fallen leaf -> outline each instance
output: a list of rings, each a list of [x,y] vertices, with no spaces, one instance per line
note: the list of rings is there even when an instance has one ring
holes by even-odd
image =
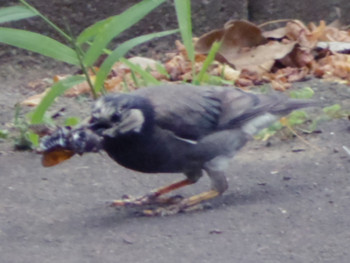
[[[35,107],[39,105],[42,99],[43,99],[50,89],[46,89],[45,91],[39,94],[33,95],[26,99],[21,102],[19,103],[24,106]]]
[[[281,39],[285,37],[287,33],[286,27],[280,27],[282,28],[278,28],[273,30],[263,32],[262,34],[265,38],[274,39]]]
[[[255,47],[265,42],[266,40],[263,36],[260,28],[253,24],[249,22],[241,20],[237,21],[232,20],[226,23],[223,29],[217,29],[205,34],[201,36],[195,44],[195,48],[196,52],[205,54],[208,53],[213,43],[217,41],[222,41],[220,49],[218,53],[222,56],[227,60],[230,61],[230,57],[236,57],[236,55],[243,48]]]
[[[84,94],[88,94],[91,93],[91,89],[87,81],[85,81],[83,82],[78,84],[72,87],[66,91],[64,92],[64,96],[71,97],[73,97]],[[92,83],[94,83],[95,79],[95,77],[94,75],[89,77]]]
[[[238,70],[247,69],[250,71],[255,71],[261,73],[269,72],[274,64],[276,60],[283,58],[291,52],[296,44],[297,43],[293,42],[287,44],[283,44],[276,41],[272,41],[264,45],[261,45],[248,51],[244,51],[240,53],[232,54],[228,54],[227,58],[229,62],[233,64]]]

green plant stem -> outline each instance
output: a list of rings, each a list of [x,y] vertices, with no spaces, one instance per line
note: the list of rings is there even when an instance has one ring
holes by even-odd
[[[79,62],[80,67],[83,72],[84,75],[89,86],[94,99],[98,98],[97,97],[97,95],[95,87],[91,80],[89,73],[89,69],[96,75],[93,65],[92,66],[88,68],[84,63],[83,59],[85,54],[84,53],[83,49],[79,46],[76,39],[75,39],[73,34],[67,22],[66,25],[68,31],[71,36],[71,44],[73,47]],[[102,92],[104,91],[103,87],[102,89],[101,88]]]
[[[27,2],[24,0],[19,0],[22,4],[35,13],[41,18],[54,29],[60,34],[68,41],[71,42],[72,40],[72,38],[61,29],[55,24],[45,16],[41,13],[35,8]]]
[[[93,84],[91,80],[90,76],[88,72],[88,68],[84,65],[83,58],[83,51],[76,45],[76,41],[72,38],[72,44],[76,52],[78,60],[79,60],[80,67],[83,72],[84,75],[87,81],[91,91],[94,99],[97,99],[97,95]]]
[[[197,76],[194,76],[193,81],[196,85],[199,85],[203,80],[203,78],[206,72],[209,67],[213,62],[215,59],[216,55],[219,50],[221,46],[222,42],[214,42],[207,56],[199,73]]]

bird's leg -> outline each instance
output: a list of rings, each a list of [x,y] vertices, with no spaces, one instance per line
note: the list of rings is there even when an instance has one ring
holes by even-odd
[[[186,198],[179,202],[175,204],[164,207],[160,207],[153,210],[144,210],[143,214],[147,216],[163,215],[170,215],[185,211],[195,210],[201,202],[211,199],[220,195],[227,190],[228,186],[227,180],[225,175],[225,171],[227,166],[227,162],[228,158],[224,157],[217,157],[210,161],[205,164],[204,169],[207,173],[212,182],[211,190]]]
[[[172,191],[183,187],[194,183],[196,181],[194,181],[190,179],[185,179],[180,181],[179,181],[152,191],[149,193],[143,196],[135,198],[127,198],[120,200],[115,200],[110,204],[112,207],[133,206],[139,206],[156,203],[157,204],[171,203],[175,201],[175,197],[161,198],[161,196]]]

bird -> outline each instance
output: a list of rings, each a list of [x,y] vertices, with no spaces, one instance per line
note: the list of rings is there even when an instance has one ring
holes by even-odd
[[[159,188],[139,197],[126,197],[122,199],[112,201],[111,206],[117,207],[157,205],[154,209],[143,209],[143,214],[151,216],[160,215],[168,215],[188,211],[200,205],[205,201],[221,195],[228,189],[229,162],[242,147],[257,133],[285,115],[296,109],[313,106],[317,104],[314,100],[292,99],[282,94],[260,94],[249,92],[233,87],[211,86],[198,86],[187,84],[167,85],[141,88],[129,93],[111,93],[101,97],[92,106],[91,115],[87,123],[76,129],[69,130],[61,129],[56,133],[45,138],[42,142],[42,148],[49,154],[59,143],[63,149],[76,153],[95,152],[103,150],[118,164],[132,170],[145,173],[183,173],[186,178],[166,186]],[[209,190],[186,198],[176,196],[164,197],[172,191],[196,183],[205,172],[209,177],[211,184]]]

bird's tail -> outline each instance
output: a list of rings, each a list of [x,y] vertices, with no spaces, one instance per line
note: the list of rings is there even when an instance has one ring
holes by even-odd
[[[288,99],[283,103],[279,103],[270,108],[269,111],[271,114],[278,115],[286,115],[295,110],[308,107],[317,107],[321,106],[321,105],[320,101],[313,100],[309,99]]]
[[[322,104],[319,102],[314,100],[296,99],[286,99],[288,100],[278,102],[262,114],[257,115],[256,117],[252,118],[243,125],[243,131],[248,134],[253,135],[257,134],[262,129],[267,127],[284,115],[287,115],[293,111],[302,108],[319,106]]]

